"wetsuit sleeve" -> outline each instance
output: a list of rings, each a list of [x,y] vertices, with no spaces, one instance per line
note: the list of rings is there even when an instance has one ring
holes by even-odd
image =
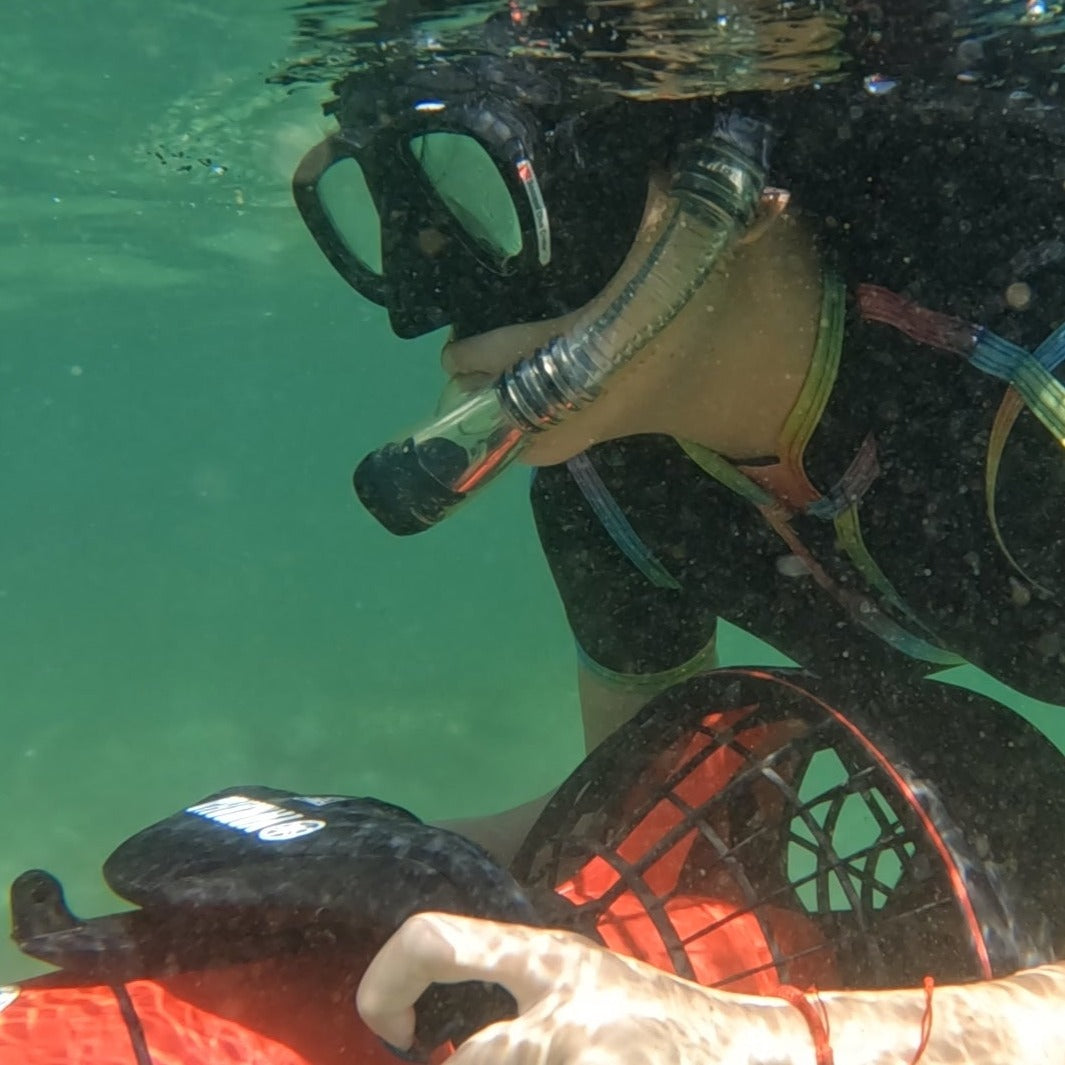
[[[634,537],[621,544],[610,532],[566,464],[542,469],[534,475],[531,494],[538,532],[577,643],[589,665],[600,672],[636,679],[676,669],[698,657],[712,640],[718,613],[732,614],[751,569],[766,564],[767,544],[752,551],[751,531],[755,526],[748,505],[708,479],[670,438],[643,435],[601,445],[587,452],[596,476]]]

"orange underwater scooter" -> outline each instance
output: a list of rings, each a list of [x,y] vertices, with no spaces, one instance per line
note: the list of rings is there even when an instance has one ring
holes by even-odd
[[[382,1065],[397,1058],[358,1021],[353,998],[364,966],[387,937],[414,911],[437,910],[578,930],[615,949],[708,986],[765,995],[783,984],[829,988],[876,988],[991,978],[1054,958],[1065,940],[1065,912],[1051,889],[1063,857],[1046,826],[1062,823],[1065,764],[1055,748],[1013,714],[974,695],[930,683],[920,691],[920,705],[896,705],[889,716],[844,712],[805,691],[796,675],[733,669],[697,676],[665,692],[597,749],[559,789],[506,872],[476,845],[377,800],[295,795],[262,787],[235,788],[210,797],[135,835],[106,861],[103,874],[112,888],[139,908],[107,917],[79,921],[69,912],[55,878],[34,870],[12,887],[13,935],[25,953],[58,965],[59,972],[0,990],[0,1065]],[[469,1033],[514,1011],[502,989],[466,984],[431,988],[418,1003],[417,1049],[423,1059],[440,1060]]]

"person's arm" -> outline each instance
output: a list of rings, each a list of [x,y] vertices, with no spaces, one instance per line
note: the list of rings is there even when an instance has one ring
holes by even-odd
[[[502,865],[508,866],[531,828],[552,796],[553,791],[520,805],[494,814],[473,818],[452,819],[434,822],[437,826],[457,833],[478,844]]]
[[[578,667],[578,682],[586,751],[590,751],[618,727],[626,722],[656,693],[652,690],[634,691],[610,683],[582,665]],[[453,819],[435,822],[440,827],[454,831],[481,845],[501,864],[508,865],[553,794],[553,791],[520,805],[494,814],[472,818]]]
[[[770,1065],[811,1065],[815,1062],[814,1034],[800,1010],[787,1001],[708,989],[607,950],[571,933],[534,929],[443,914],[420,914],[407,921],[372,961],[357,993],[359,1011],[371,1029],[401,1050],[411,1044],[414,1020],[412,1005],[429,984],[481,980],[502,984],[517,1001],[518,1017],[492,1025],[467,1040],[450,1060],[453,1065]],[[921,1065],[1053,1065],[1065,1062],[1065,962],[989,982],[933,989],[930,1015],[924,989],[865,992],[827,992],[808,998],[819,1016],[821,1009],[834,1065],[898,1065],[914,1060],[928,1018],[928,1042],[919,1058]]]
[[[590,752],[604,739],[638,712],[658,691],[653,687],[636,690],[612,683],[582,665],[578,669],[578,682],[586,751]],[[441,827],[454,831],[481,845],[501,864],[508,864],[553,794],[551,792],[513,808],[487,816],[434,822]],[[668,686],[669,681],[664,681],[662,687]]]
[[[634,716],[661,689],[652,687],[633,689],[612,682],[581,664],[578,668],[578,685],[586,751],[590,752],[608,736]],[[666,687],[672,681],[665,681],[661,687]]]
[[[971,1065],[1023,1065],[1038,1062],[1042,1065],[1065,1062],[1065,962],[1024,971],[998,980],[936,988],[932,990],[928,1043],[920,1059],[921,1065],[948,1065],[962,1061]],[[826,1010],[830,1043],[837,1065],[875,1065],[880,1062],[910,1062],[919,1044],[928,1005],[927,993],[919,989],[872,992],[828,992],[818,995]]]

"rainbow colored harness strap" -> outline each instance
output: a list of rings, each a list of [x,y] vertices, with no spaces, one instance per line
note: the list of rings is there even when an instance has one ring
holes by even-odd
[[[824,277],[818,333],[809,371],[781,433],[776,461],[762,465],[735,463],[693,441],[677,441],[689,457],[712,478],[753,504],[793,554],[800,558],[815,581],[857,622],[906,655],[944,668],[964,663],[964,659],[944,645],[900,595],[865,545],[859,515],[859,503],[880,472],[874,435],[868,434],[838,482],[822,493],[811,483],[804,466],[804,452],[823,414],[837,379],[844,337],[846,293],[842,280],[831,274]],[[862,318],[890,325],[917,342],[959,355],[979,370],[1009,383],[994,421],[989,442],[985,473],[986,511],[996,542],[1011,566],[1034,587],[1046,591],[1021,568],[1002,539],[995,508],[997,478],[1007,439],[1021,409],[1026,406],[1065,448],[1065,387],[1052,373],[1065,359],[1065,323],[1032,353],[979,326],[922,307],[878,286],[862,285],[856,295]],[[677,582],[635,533],[615,500],[599,479],[587,454],[568,464],[576,482],[611,537],[646,578],[661,588],[678,588]],[[879,602],[870,595],[842,587],[816,559],[795,530],[791,520],[801,514],[832,522],[840,545]],[[677,680],[706,664],[706,649],[668,674]]]
[[[766,467],[734,465],[721,456],[688,442],[680,442],[688,454],[710,475],[753,502],[773,528],[814,577],[861,624],[910,657],[941,666],[958,665],[965,660],[942,645],[897,592],[864,543],[858,513],[860,500],[879,472],[874,438],[868,435],[839,482],[822,495],[814,489],[802,465],[805,448],[822,415],[837,374],[842,346],[845,291],[840,279],[830,275],[824,280],[822,314],[810,372],[782,432],[779,463]],[[1026,406],[1065,448],[1065,387],[1052,373],[1065,359],[1065,325],[1059,327],[1033,354],[984,328],[922,307],[881,287],[863,284],[857,291],[858,308],[863,318],[893,326],[917,342],[962,356],[975,368],[1010,384],[996,415],[989,442],[985,475],[986,511],[997,544],[1013,568],[1034,587],[1041,588],[1017,563],[1001,536],[995,509],[997,477],[1006,442],[1022,406]],[[839,541],[855,567],[884,604],[906,620],[901,624],[865,595],[841,588],[805,547],[790,522],[798,512],[833,521]]]
[[[803,562],[815,582],[836,600],[856,622],[908,656],[944,667],[961,664],[964,660],[941,643],[902,598],[868,550],[862,534],[858,510],[861,499],[879,474],[874,436],[868,434],[840,479],[823,494],[814,487],[804,468],[804,452],[822,416],[837,379],[843,344],[846,291],[841,279],[829,273],[823,280],[821,313],[810,369],[781,433],[778,462],[766,465],[734,464],[717,453],[689,441],[679,441],[682,448],[707,474],[754,504],[791,552]],[[806,547],[791,522],[799,513],[833,522],[838,541],[869,587],[879,595],[880,604],[869,595],[841,586]],[[904,623],[889,614],[889,610],[900,616]]]
[[[890,325],[916,341],[960,356],[976,368],[1009,384],[992,425],[985,468],[985,494],[987,515],[995,540],[1006,559],[1019,575],[1046,594],[1051,594],[1024,571],[1007,547],[1001,534],[996,511],[996,488],[1001,461],[1009,435],[1022,408],[1026,406],[1049,431],[1060,446],[1065,447],[1065,385],[1052,374],[1065,359],[1065,324],[1061,325],[1032,353],[984,328],[944,314],[928,310],[882,287],[864,284],[858,288],[858,305],[864,318]]]

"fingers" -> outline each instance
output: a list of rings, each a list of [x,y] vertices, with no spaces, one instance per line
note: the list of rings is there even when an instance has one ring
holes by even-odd
[[[516,1037],[518,1021],[505,1021],[489,1025],[466,1040],[447,1060],[447,1065],[525,1065],[533,1065],[529,1055],[535,1049],[531,1043]]]
[[[402,1050],[411,1047],[414,1031],[414,1004],[429,984],[481,980],[503,985],[518,1002],[519,1017],[487,1026],[462,1043],[447,1065],[661,1065],[706,1065],[725,1060],[736,1061],[735,1032],[751,1030],[746,1005],[730,1002],[730,996],[703,988],[629,958],[621,957],[575,934],[525,927],[439,913],[426,913],[410,918],[382,948],[367,970],[357,996],[359,1011],[367,1025],[387,1042]],[[741,1060],[755,1060],[745,1051]]]
[[[357,994],[357,1007],[366,1024],[378,1035],[396,1047],[406,1050],[413,1041],[415,1019],[413,1005],[430,984],[480,980],[500,984],[515,997],[520,1014],[552,988],[565,970],[570,938],[565,934],[441,913],[421,913],[407,920],[376,955],[366,971]]]

